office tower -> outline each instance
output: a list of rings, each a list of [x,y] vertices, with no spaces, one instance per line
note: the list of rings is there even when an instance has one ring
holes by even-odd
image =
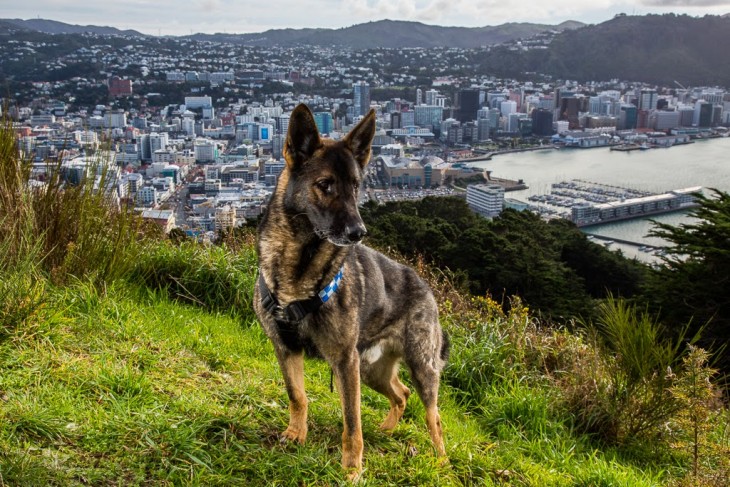
[[[331,113],[327,112],[315,112],[314,115],[315,122],[320,133],[323,134],[327,134],[331,133],[334,127],[333,124],[333,119]]]
[[[477,112],[479,108],[479,90],[475,89],[463,89],[458,92],[459,102],[459,112],[458,119],[463,122],[477,119]]]
[[[355,118],[363,116],[367,114],[370,108],[370,85],[363,81],[353,84],[353,115]]]

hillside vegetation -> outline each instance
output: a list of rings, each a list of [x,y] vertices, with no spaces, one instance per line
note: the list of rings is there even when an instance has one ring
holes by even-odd
[[[166,239],[85,186],[68,188],[54,178],[40,191],[27,186],[28,164],[18,159],[11,130],[0,130],[0,485],[335,485],[344,481],[340,466],[341,413],[336,391],[330,392],[330,373],[324,362],[306,361],[306,385],[310,401],[310,436],[304,446],[282,445],[277,439],[288,418],[286,395],[273,351],[250,310],[256,264],[252,233],[228,237],[219,247]],[[453,338],[451,360],[443,375],[442,410],[449,463],[441,463],[433,453],[418,399],[410,399],[403,421],[391,435],[376,429],[388,407],[385,398],[365,388],[362,394],[365,459],[362,485],[608,485],[726,485],[730,447],[730,417],[720,401],[705,352],[662,337],[656,320],[620,299],[605,299],[595,313],[596,321],[577,328],[539,323],[520,297],[506,297],[510,305],[457,290],[449,274],[415,259],[411,263],[432,283],[440,304],[443,324]]]
[[[686,86],[730,86],[730,52],[723,47],[730,27],[730,18],[714,16],[694,17],[683,15],[665,14],[667,15],[621,16],[602,23],[573,30],[565,30],[556,36],[546,50],[536,50],[521,52],[502,47],[476,54],[474,60],[482,71],[500,76],[523,77],[527,72],[546,74],[562,79],[572,79],[581,81],[613,79],[639,81],[673,87],[675,80]]]

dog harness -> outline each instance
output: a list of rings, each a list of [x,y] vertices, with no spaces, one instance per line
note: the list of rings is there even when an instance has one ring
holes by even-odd
[[[276,297],[270,290],[266,284],[262,274],[259,275],[259,287],[262,305],[265,310],[272,314],[277,323],[285,323],[291,325],[300,323],[307,316],[315,312],[335,294],[339,287],[343,277],[344,269],[344,264],[329,284],[316,295],[304,300],[295,301],[282,308]]]

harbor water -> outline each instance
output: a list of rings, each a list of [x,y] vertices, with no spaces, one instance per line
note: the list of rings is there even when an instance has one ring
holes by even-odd
[[[527,202],[529,196],[550,193],[551,184],[576,179],[659,193],[694,186],[702,186],[708,195],[708,187],[730,192],[730,138],[704,139],[688,145],[637,151],[612,151],[607,148],[545,150],[497,155],[491,160],[472,163],[472,166],[490,170],[495,177],[524,180],[530,187],[525,190],[509,192],[505,196]],[[653,226],[648,218],[609,223],[583,228],[586,233],[638,243],[644,245],[661,246],[666,244],[659,239],[646,236]],[[675,225],[691,221],[685,213],[669,213],[650,217],[654,220]],[[618,248],[628,256],[647,260],[637,246],[617,244],[612,248]]]

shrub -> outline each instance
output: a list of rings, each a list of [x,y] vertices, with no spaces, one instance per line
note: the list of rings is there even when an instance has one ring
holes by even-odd
[[[581,356],[577,356],[568,373],[564,374],[561,380],[568,406],[574,415],[577,427],[582,431],[595,434],[601,440],[610,443],[624,444],[641,439],[656,439],[662,435],[664,425],[679,410],[679,405],[670,392],[676,378],[672,369],[679,365],[682,355],[684,335],[672,341],[662,339],[662,327],[646,312],[641,313],[624,301],[610,296],[599,307],[599,317],[596,324],[587,326],[593,334],[594,347]]]

